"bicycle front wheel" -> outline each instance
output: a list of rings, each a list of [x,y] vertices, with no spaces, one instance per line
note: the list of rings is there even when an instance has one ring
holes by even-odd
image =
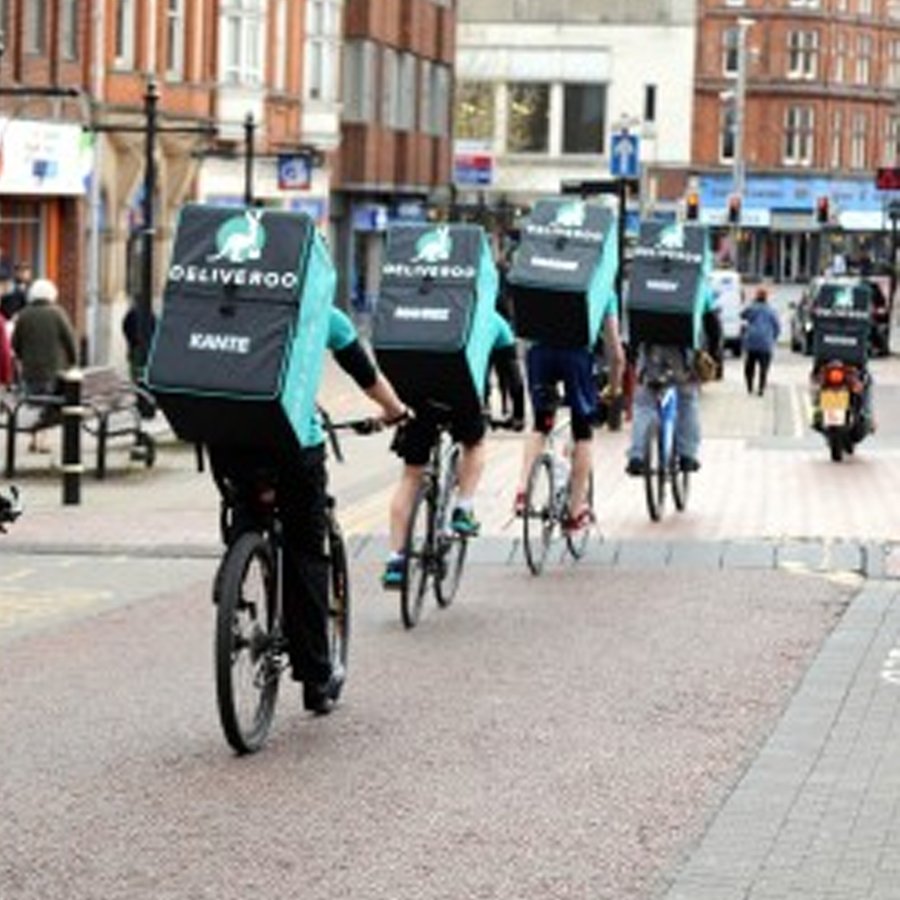
[[[439,500],[440,520],[435,540],[437,550],[436,569],[434,576],[434,590],[438,606],[447,607],[452,603],[458,589],[464,565],[468,543],[465,537],[453,533],[451,527],[451,516],[457,494],[457,469],[460,451],[456,444],[449,453],[443,474]]]
[[[401,616],[404,626],[408,629],[415,627],[420,617],[432,565],[433,529],[432,504],[427,490],[424,486],[417,493],[410,516],[404,548],[404,566],[401,593]]]
[[[526,489],[525,506],[523,517],[523,546],[527,564],[533,575],[539,575],[543,568],[552,540],[556,517],[556,506],[552,459],[548,454],[543,454],[535,460],[530,471]]]
[[[254,752],[261,747],[270,729],[274,714],[281,668],[281,649],[278,645],[281,623],[277,621],[276,582],[273,556],[269,542],[259,532],[245,532],[226,551],[216,577],[216,606],[215,662],[218,711],[223,731],[230,746],[239,754]]]
[[[658,421],[653,421],[648,428],[644,440],[644,477],[645,493],[648,512],[652,521],[659,521],[664,507],[666,471],[661,444],[661,435]]]
[[[689,473],[681,469],[677,457],[674,453],[670,463],[670,475],[672,490],[672,494],[675,507],[679,512],[684,511],[687,505],[689,490]]]
[[[349,574],[346,549],[341,531],[337,523],[333,520],[329,523],[328,536],[331,581],[330,588],[328,620],[330,655],[333,671],[337,670],[345,675],[347,670],[350,633],[350,620],[351,600]],[[339,682],[338,694],[345,681],[342,677]],[[336,694],[333,699],[338,699]]]

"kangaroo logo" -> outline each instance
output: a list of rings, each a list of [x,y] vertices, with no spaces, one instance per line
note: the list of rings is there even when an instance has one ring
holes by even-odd
[[[422,235],[418,240],[415,247],[416,253],[412,260],[413,263],[425,263],[432,264],[448,261],[452,253],[452,242],[448,225],[442,225],[433,230]]]
[[[679,222],[663,227],[659,235],[658,241],[658,245],[662,248],[671,250],[684,248],[684,231]]]
[[[208,256],[208,261],[226,260],[237,265],[259,259],[266,242],[265,232],[261,225],[262,209],[246,210],[243,215],[230,218],[220,226],[216,234],[216,244],[217,252]]]
[[[586,215],[586,211],[584,203],[580,201],[572,201],[561,206],[557,211],[554,223],[559,226],[569,228],[581,228],[584,224]]]

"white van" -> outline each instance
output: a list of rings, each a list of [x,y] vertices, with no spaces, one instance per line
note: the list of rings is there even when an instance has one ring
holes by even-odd
[[[730,269],[717,269],[711,271],[709,277],[714,299],[714,306],[719,312],[722,329],[724,350],[730,350],[735,356],[739,356],[741,352],[742,322],[740,313],[743,307],[744,297],[740,273]]]

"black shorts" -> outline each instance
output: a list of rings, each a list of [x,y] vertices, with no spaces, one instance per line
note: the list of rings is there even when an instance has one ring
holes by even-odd
[[[415,414],[398,432],[398,439],[395,444],[395,450],[408,466],[423,466],[427,464],[433,447],[437,441],[440,424],[444,421],[448,422],[450,433],[454,441],[466,446],[474,446],[483,439],[485,432],[485,421],[480,411],[474,410],[468,413],[451,413],[444,418],[427,411]]]

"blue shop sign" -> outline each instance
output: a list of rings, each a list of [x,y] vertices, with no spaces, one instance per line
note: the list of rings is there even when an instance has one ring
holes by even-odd
[[[748,176],[742,201],[744,209],[759,209],[814,210],[818,197],[827,196],[836,207],[842,210],[877,212],[882,211],[885,192],[876,190],[873,176],[868,175],[863,179],[832,179],[821,177]],[[730,174],[717,175],[705,175],[700,177],[700,210],[727,209],[728,199],[733,191],[734,180]]]
[[[354,208],[352,218],[354,230],[365,232],[381,232],[387,229],[389,216],[387,206],[380,204],[364,204]]]

